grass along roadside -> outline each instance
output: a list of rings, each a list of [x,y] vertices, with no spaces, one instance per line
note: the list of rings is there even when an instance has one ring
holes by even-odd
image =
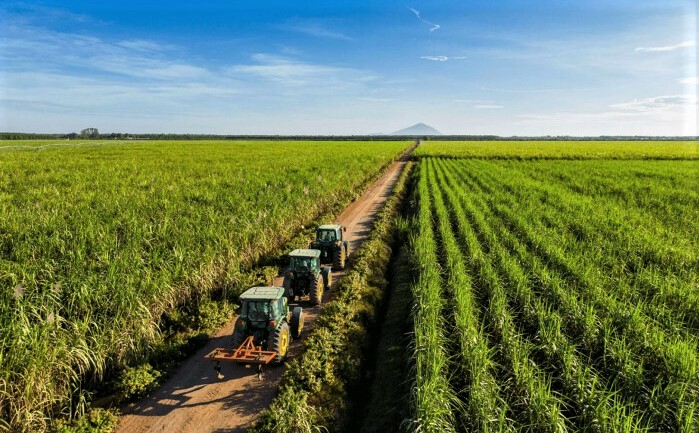
[[[392,195],[378,214],[369,237],[353,257],[352,267],[335,291],[333,300],[325,305],[321,314],[315,323],[313,332],[308,338],[302,355],[288,365],[283,377],[279,393],[251,432],[307,432],[323,430],[341,431],[345,428],[350,410],[347,399],[351,390],[360,381],[363,357],[369,339],[367,330],[371,329],[388,284],[386,275],[392,255],[391,248],[398,234],[396,220],[405,192],[412,165],[408,164],[394,187]]]

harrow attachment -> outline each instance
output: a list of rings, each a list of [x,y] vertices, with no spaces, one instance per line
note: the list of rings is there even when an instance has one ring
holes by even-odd
[[[219,348],[215,349],[204,357],[206,359],[219,362],[221,361],[232,362],[247,364],[269,364],[278,356],[278,352],[262,350],[262,346],[255,346],[253,336],[248,336],[238,349],[229,349]]]

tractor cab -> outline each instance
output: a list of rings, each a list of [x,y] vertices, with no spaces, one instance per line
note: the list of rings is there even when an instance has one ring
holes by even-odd
[[[313,249],[297,249],[292,251],[289,255],[290,260],[288,269],[284,273],[284,279],[283,286],[285,291],[285,295],[291,300],[308,295],[312,304],[319,305],[322,301],[323,291],[330,287],[331,281],[330,267],[321,268],[320,257],[321,251]]]
[[[333,270],[340,270],[345,269],[346,261],[350,254],[349,247],[349,242],[344,237],[344,233],[346,232],[346,228],[338,224],[326,224],[318,227],[316,231],[316,239],[310,243],[309,248],[321,251],[320,259],[323,264],[332,263]]]
[[[304,251],[304,250],[295,250],[290,255],[290,259],[289,270],[296,272],[303,273],[307,273],[319,269],[320,265],[319,258],[318,260],[319,255],[317,250],[312,250],[315,253],[307,255],[303,255],[298,253],[300,251]],[[311,250],[305,250],[310,252]]]
[[[343,231],[345,231],[342,226],[333,224],[334,225],[322,225],[317,228],[316,233],[316,242],[325,246],[329,246],[333,245],[337,241],[343,241]]]
[[[241,305],[241,312],[235,324],[235,332],[239,331],[244,334],[254,335],[255,343],[260,344],[267,339],[269,332],[273,330],[286,319],[288,308],[287,300],[283,293],[283,288],[273,287],[254,287],[244,292],[240,297]]]

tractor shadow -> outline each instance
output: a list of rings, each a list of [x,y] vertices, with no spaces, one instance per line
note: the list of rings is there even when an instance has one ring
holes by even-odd
[[[261,382],[258,377],[257,366],[247,366],[223,362],[221,366],[221,379],[214,369],[214,363],[203,359],[206,354],[218,347],[230,347],[230,333],[213,338],[187,362],[171,375],[170,379],[147,398],[122,408],[122,414],[127,415],[163,417],[179,410],[220,403],[225,407],[233,410],[242,416],[255,414],[269,403],[271,397],[260,391],[270,387],[273,393],[277,386],[260,386]],[[283,371],[283,366],[265,366],[262,375],[262,382],[278,382]],[[223,388],[227,392],[220,392]]]

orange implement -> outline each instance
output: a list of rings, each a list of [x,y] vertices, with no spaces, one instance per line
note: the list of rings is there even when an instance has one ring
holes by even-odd
[[[254,343],[253,336],[248,336],[241,346],[235,350],[219,348],[215,349],[203,358],[214,361],[225,361],[249,364],[268,364],[276,358],[278,352],[270,351],[264,351],[261,346],[255,346]]]

